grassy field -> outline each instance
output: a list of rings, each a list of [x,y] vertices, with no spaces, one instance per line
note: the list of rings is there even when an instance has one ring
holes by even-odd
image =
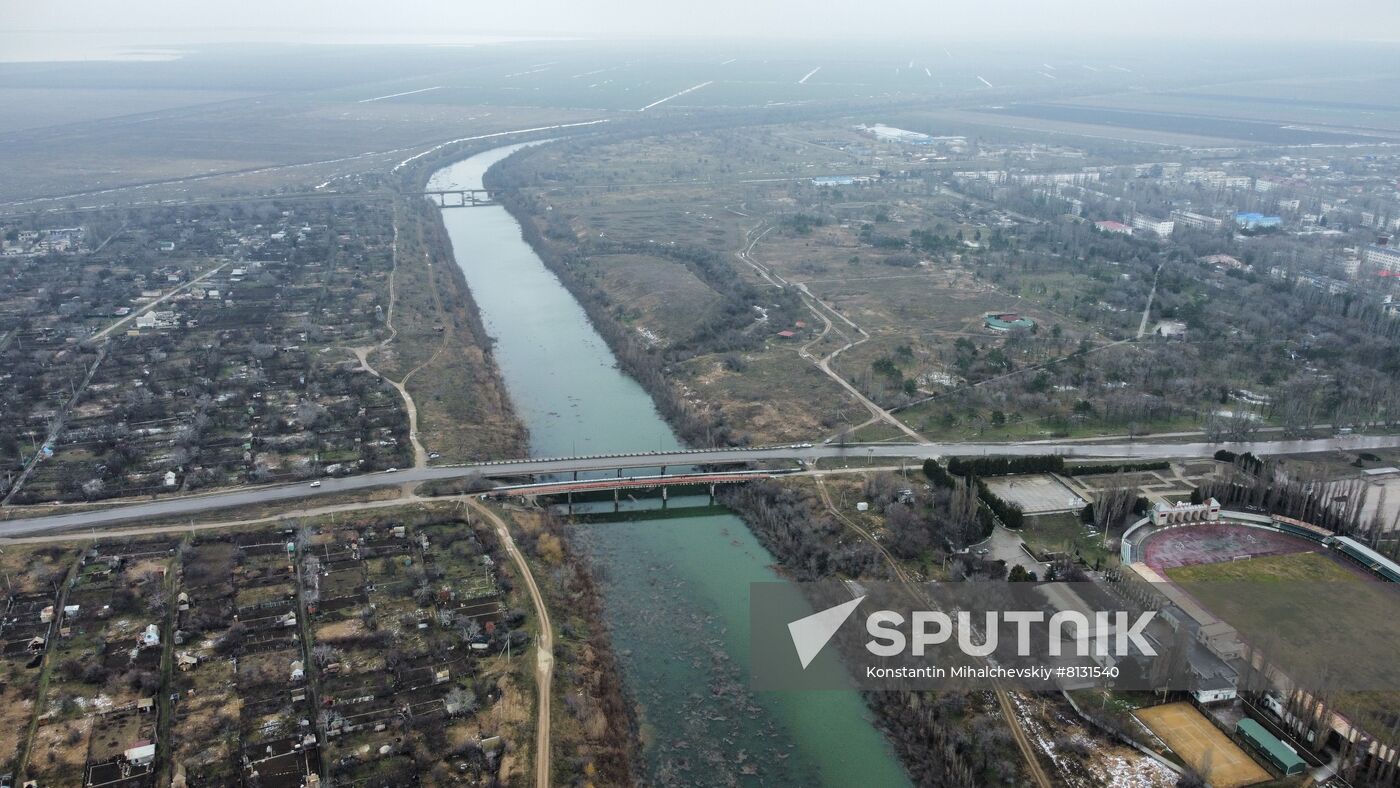
[[[676,377],[688,397],[719,407],[731,425],[759,443],[810,440],[815,436],[836,432],[841,421],[863,419],[869,413],[814,366],[797,355],[794,344],[771,343],[764,350],[742,354],[743,371],[734,371],[712,356],[699,357],[677,368]]]
[[[681,264],[660,257],[637,255],[608,255],[594,258],[590,261],[601,275],[603,287],[616,299],[615,309],[620,319],[633,326],[649,344],[666,344],[686,340],[711,317],[711,313],[720,303],[720,296]]]
[[[925,186],[878,182],[837,192],[815,188],[808,179],[833,173],[870,176],[913,154],[860,131],[850,122],[801,124],[638,138],[599,146],[565,141],[509,163],[510,177],[549,205],[552,237],[575,236],[583,246],[704,246],[727,257],[735,275],[764,292],[773,285],[759,267],[791,283],[801,283],[834,312],[860,326],[869,338],[838,318],[822,339],[823,318],[804,313],[783,324],[758,320],[744,332],[770,337],[764,352],[744,351],[741,359],[697,357],[673,368],[682,395],[718,406],[730,424],[755,440],[783,440],[833,434],[867,418],[835,385],[803,370],[812,364],[797,357],[799,346],[819,358],[861,339],[834,359],[833,368],[874,400],[889,406],[961,379],[956,341],[977,344],[972,372],[981,379],[1003,370],[996,351],[1005,341],[982,327],[985,312],[1026,311],[1043,329],[1006,350],[1004,364],[1020,368],[1063,356],[1085,341],[1092,347],[1105,341],[1096,328],[1033,303],[980,277],[970,251],[890,251],[919,231],[980,240],[1018,232],[1018,222],[1001,211]],[[702,317],[713,305],[701,282],[659,254],[591,254],[581,265],[608,298],[617,319],[655,346],[667,348],[709,322]],[[1040,414],[1030,414],[1025,423],[998,425],[1011,438],[1045,437],[1056,429],[1030,421]],[[961,434],[991,419],[990,408],[953,420]],[[914,424],[942,425],[945,409],[940,404],[919,411]],[[1075,401],[1068,395],[1048,398],[1050,411],[1066,415]],[[794,213],[824,217],[812,228],[792,223]],[[876,427],[860,437],[879,441],[891,431]],[[797,335],[785,341],[773,335],[787,328]],[[882,370],[894,358],[899,375]],[[874,246],[871,234],[890,243]]]
[[[1090,567],[1110,565],[1116,553],[1104,546],[1101,536],[1090,536],[1075,513],[1056,513],[1026,518],[1026,525],[1020,532],[1028,548],[1038,555],[1051,552],[1065,553],[1072,557],[1081,557]]]
[[[426,451],[441,454],[444,461],[460,461],[490,457],[523,456],[524,437],[487,351],[489,340],[480,328],[463,277],[446,253],[447,244],[433,242],[440,228],[429,209],[404,208],[399,215],[398,271],[395,275],[394,338],[386,347],[371,354],[370,361],[381,373],[406,384],[418,410],[418,427]]]
[[[1179,567],[1167,570],[1168,577],[1177,583],[1220,582],[1286,582],[1359,583],[1364,582],[1356,573],[1318,553],[1295,553],[1293,554],[1259,557],[1246,560]]]
[[[1336,686],[1339,710],[1362,720],[1374,730],[1388,730],[1394,725],[1400,696],[1393,688],[1400,685],[1400,671],[1392,657],[1400,648],[1400,598],[1393,585],[1366,579],[1361,573],[1318,553],[1300,553],[1167,569],[1167,576],[1219,617],[1236,627],[1245,641],[1262,647],[1286,672],[1305,686]],[[1345,653],[1346,660],[1338,662],[1337,653]]]

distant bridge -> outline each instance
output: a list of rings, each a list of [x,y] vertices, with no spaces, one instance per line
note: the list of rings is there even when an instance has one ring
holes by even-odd
[[[441,208],[481,207],[494,205],[498,204],[486,189],[447,189],[443,190],[427,190],[422,193]]]

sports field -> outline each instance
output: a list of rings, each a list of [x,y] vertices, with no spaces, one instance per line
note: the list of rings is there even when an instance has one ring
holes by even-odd
[[[1134,714],[1146,725],[1183,760],[1218,788],[1235,788],[1272,779],[1271,775],[1190,704],[1179,702],[1137,710]]]
[[[1257,582],[1300,581],[1314,583],[1353,583],[1367,579],[1359,571],[1350,569],[1324,555],[1313,552],[1297,552],[1289,554],[1264,555],[1245,559],[1172,567],[1165,570],[1168,577],[1177,583],[1214,582]]]
[[[1142,545],[1143,561],[1155,569],[1168,570],[1179,567],[1230,561],[1242,557],[1292,554],[1312,549],[1317,546],[1294,536],[1233,523],[1212,523],[1160,529],[1146,536]]]
[[[1400,652],[1400,587],[1371,578],[1363,570],[1319,552],[1303,552],[1165,569],[1165,574],[1177,589],[1237,630],[1243,641],[1271,651],[1271,658],[1290,678],[1315,686],[1330,685],[1343,692],[1393,693],[1400,684],[1400,664],[1393,655]]]

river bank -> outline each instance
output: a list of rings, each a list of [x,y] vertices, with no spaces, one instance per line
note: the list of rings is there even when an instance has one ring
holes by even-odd
[[[701,785],[908,785],[908,779],[887,741],[871,722],[869,711],[856,693],[755,693],[746,688],[749,583],[778,580],[774,558],[740,519],[726,512],[687,518],[640,519],[575,527],[576,542],[596,570],[604,601],[604,618],[631,698],[638,710],[644,752],[637,779],[648,784]],[[629,378],[627,358],[613,353],[604,333],[614,333],[606,316],[586,309],[527,243],[530,234],[506,211],[493,207],[444,211],[443,219],[458,262],[474,295],[515,410],[529,431],[531,452],[535,456],[668,449],[683,445],[663,414],[686,415],[673,397],[656,398],[640,382],[662,383],[658,368]],[[438,187],[479,188],[482,175],[515,147],[477,155],[437,172],[433,183]],[[703,425],[691,425],[683,432],[702,438]]]

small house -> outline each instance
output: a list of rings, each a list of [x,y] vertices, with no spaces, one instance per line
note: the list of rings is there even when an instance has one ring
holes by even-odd
[[[148,766],[152,764],[154,760],[156,749],[156,745],[148,741],[138,741],[133,747],[126,750],[123,755],[126,761],[134,766]]]
[[[152,648],[160,646],[160,640],[159,629],[156,624],[149,624],[143,632],[140,639],[140,644],[142,648]]]

